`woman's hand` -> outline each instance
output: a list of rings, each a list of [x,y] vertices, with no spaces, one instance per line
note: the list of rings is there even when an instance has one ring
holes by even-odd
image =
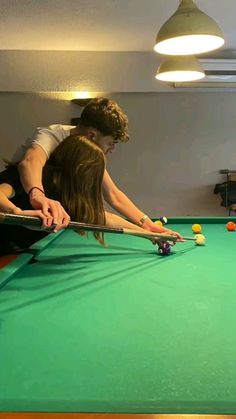
[[[177,241],[184,241],[180,233],[174,231],[161,226],[156,224],[149,219],[143,224],[143,228],[150,231],[150,232],[162,234],[166,234],[168,235],[177,237]]]
[[[165,230],[164,234],[168,234],[168,235],[177,237],[177,240],[175,241],[182,242],[184,241],[183,237],[180,235],[181,234],[177,232],[172,230],[166,229]]]
[[[37,229],[44,230],[48,230],[52,231],[55,227],[55,226],[53,223],[53,218],[51,215],[45,216],[41,210],[21,210],[20,208],[16,207],[12,210],[12,212],[13,214],[26,216],[30,216],[37,217],[41,219],[42,223],[41,227]]]

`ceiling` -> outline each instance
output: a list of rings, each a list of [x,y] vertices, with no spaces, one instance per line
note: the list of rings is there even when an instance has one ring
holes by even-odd
[[[30,50],[107,51],[152,51],[157,31],[176,9],[180,0],[40,0],[0,0],[0,50]],[[235,24],[236,8],[236,0],[197,0],[196,2],[199,7],[217,21],[224,33],[226,42],[224,49],[236,50],[236,28]]]

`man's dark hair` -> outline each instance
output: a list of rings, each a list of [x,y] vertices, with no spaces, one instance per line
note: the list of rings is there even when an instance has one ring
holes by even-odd
[[[107,98],[99,98],[92,100],[86,105],[81,114],[80,121],[80,125],[86,127],[91,127],[95,128],[103,134],[113,136],[114,138],[123,142],[127,142],[129,140],[128,129],[128,119],[126,115],[116,102]]]

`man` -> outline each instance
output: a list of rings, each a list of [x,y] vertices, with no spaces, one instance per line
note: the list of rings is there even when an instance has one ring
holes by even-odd
[[[84,135],[88,138],[92,140],[102,149],[105,154],[111,153],[119,141],[126,142],[129,140],[128,129],[128,118],[116,102],[106,98],[99,98],[89,102],[89,104],[82,110],[79,126],[74,126],[52,125],[46,128],[38,128],[34,136],[23,145],[16,153],[13,157],[13,161],[21,161],[18,165],[21,181],[25,190],[29,195],[31,204],[34,209],[41,210],[47,218],[47,227],[54,223],[56,231],[66,227],[70,218],[60,203],[46,197],[44,191],[42,183],[42,170],[47,160],[58,144],[68,136],[74,134]],[[115,184],[106,170],[103,180],[103,196],[106,202],[121,215],[127,218],[134,223],[147,230],[160,233],[169,232],[170,230],[156,225],[152,220],[139,209],[134,204]],[[81,180],[75,179],[76,182]]]

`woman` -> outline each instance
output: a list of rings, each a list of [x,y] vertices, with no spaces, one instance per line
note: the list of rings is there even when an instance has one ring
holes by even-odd
[[[101,186],[105,167],[105,158],[101,149],[94,143],[89,140],[85,137],[74,135],[66,138],[55,150],[52,154],[45,167],[43,173],[43,185],[45,189],[45,193],[52,198],[60,201],[70,216],[75,221],[97,224],[105,224],[105,214],[103,206]],[[25,192],[21,184],[20,179],[16,165],[10,165],[4,172],[0,173],[0,210],[4,212],[15,214],[37,216],[41,218],[45,227],[51,227],[51,222],[50,217],[46,218],[41,211],[33,210],[30,204],[29,197]],[[22,227],[10,226],[1,226],[0,231],[1,236],[0,243],[0,254],[8,253],[20,249],[28,247],[33,243],[48,234],[47,232],[31,230]],[[95,237],[101,242],[103,242],[102,234],[95,232]]]
[[[144,233],[145,230],[113,214],[105,213],[102,198],[102,183],[105,167],[105,157],[103,152],[95,143],[83,136],[73,135],[66,138],[53,152],[45,166],[43,173],[43,185],[47,196],[55,200],[60,201],[72,220],[87,223],[131,228]],[[43,226],[49,228],[51,231],[37,231],[18,226],[14,226],[0,225],[0,255],[12,253],[26,248],[52,231],[51,221],[50,217],[45,217],[40,210],[33,210],[30,204],[29,197],[24,190],[21,184],[20,179],[16,165],[9,165],[4,171],[0,173],[0,211],[14,214],[36,216],[41,218]],[[94,233],[95,238],[101,243],[103,243],[103,235],[100,233]]]

